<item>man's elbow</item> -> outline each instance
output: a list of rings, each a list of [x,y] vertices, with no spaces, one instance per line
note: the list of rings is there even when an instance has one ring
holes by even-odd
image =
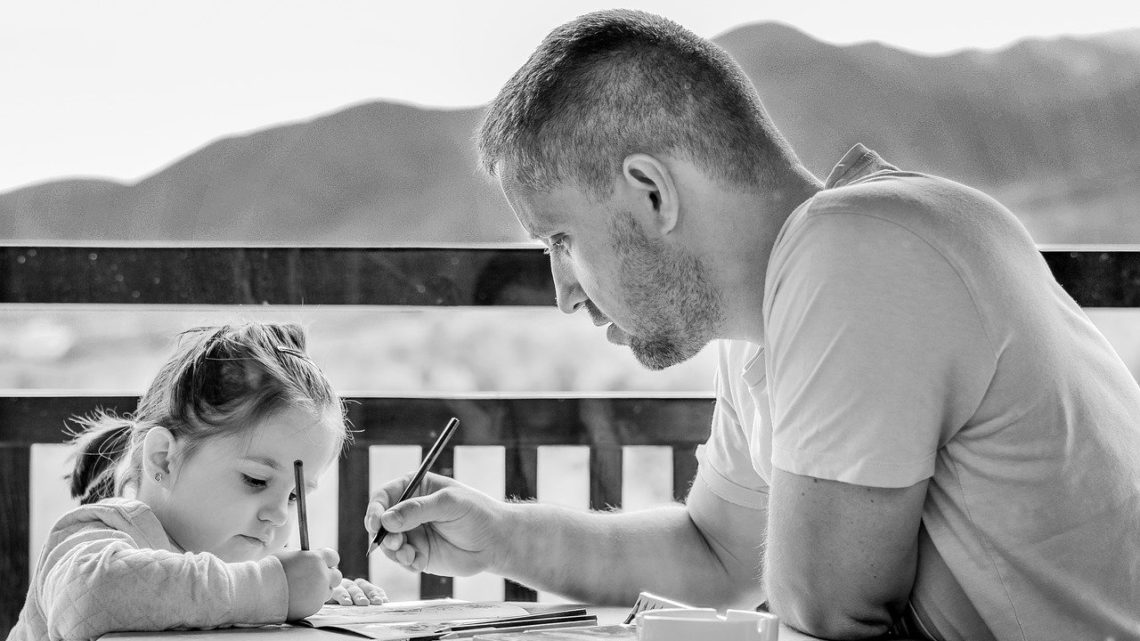
[[[782,598],[773,600],[771,608],[780,618],[782,622],[791,627],[814,637],[837,641],[868,639],[885,635],[891,626],[892,620],[888,606],[862,603],[849,603],[842,600],[818,597],[812,598]]]

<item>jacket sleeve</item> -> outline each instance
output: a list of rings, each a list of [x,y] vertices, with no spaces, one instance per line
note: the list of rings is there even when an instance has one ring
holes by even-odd
[[[59,540],[59,544],[46,552],[38,583],[39,597],[51,639],[92,639],[111,631],[144,631],[180,628],[210,628],[241,624],[279,623],[285,620],[288,606],[287,582],[280,561],[273,555],[259,561],[228,563],[209,553],[180,553],[139,547],[130,535],[107,525],[90,522]]]

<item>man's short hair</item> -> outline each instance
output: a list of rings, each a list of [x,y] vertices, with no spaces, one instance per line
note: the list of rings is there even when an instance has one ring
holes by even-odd
[[[798,160],[765,112],[755,88],[737,63],[723,49],[668,19],[640,11],[610,10],[586,14],[553,30],[501,90],[488,109],[476,138],[481,166],[494,177],[504,161],[510,161],[515,178],[528,188],[544,191],[565,184],[576,184],[599,198],[607,196],[626,156],[633,153],[672,154],[687,158],[725,186],[753,190],[768,186]]]

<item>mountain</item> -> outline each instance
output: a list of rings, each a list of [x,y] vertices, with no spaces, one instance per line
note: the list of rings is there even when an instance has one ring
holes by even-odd
[[[967,51],[945,56],[921,56],[874,43],[834,47],[778,22],[740,26],[715,39],[741,64],[759,90],[766,108],[811,170],[822,178],[850,145],[861,141],[901,167],[940,174],[985,190],[1015,211],[1040,243],[1140,242],[1140,30],[1079,39],[1026,40],[999,51]],[[496,186],[477,172],[471,138],[482,109],[439,110],[375,101],[316,118],[213,142],[133,185],[94,180],[56,180],[0,194],[0,237],[18,240],[150,240],[360,244],[522,240],[521,233]]]

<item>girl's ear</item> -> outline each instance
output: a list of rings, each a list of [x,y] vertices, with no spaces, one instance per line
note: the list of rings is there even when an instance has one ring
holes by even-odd
[[[174,465],[175,440],[172,433],[165,427],[157,426],[150,429],[145,436],[143,441],[142,472],[146,476],[162,485],[170,478]]]

